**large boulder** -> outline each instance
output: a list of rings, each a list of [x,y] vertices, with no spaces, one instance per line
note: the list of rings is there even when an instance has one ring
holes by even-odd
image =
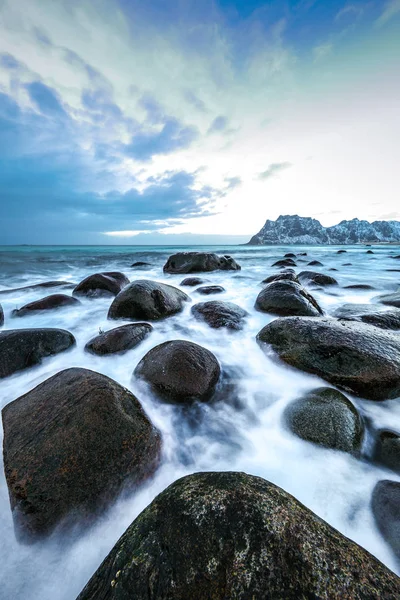
[[[178,480],[161,493],[134,521],[119,540],[80,594],[77,600],[170,600],[282,599],[289,600],[309,599],[322,600],[374,600],[398,598],[400,593],[400,579],[365,550],[341,534],[282,489],[263,479],[243,473],[225,472],[205,472],[187,476]]]
[[[64,307],[75,306],[80,304],[79,300],[70,296],[59,294],[54,294],[27,304],[19,309],[15,309],[11,313],[13,317],[21,317],[29,315],[35,312],[39,312],[51,310]]]
[[[157,320],[177,313],[183,310],[184,303],[191,300],[186,294],[173,286],[149,280],[137,280],[128,285],[114,300],[111,305],[108,314],[108,318],[113,319],[134,319]]]
[[[219,256],[217,254],[204,252],[179,252],[169,257],[163,268],[165,273],[180,274],[200,272],[208,272],[218,270],[240,270],[241,268],[239,264],[229,255]]]
[[[284,412],[284,420],[291,431],[304,440],[326,447],[356,454],[360,451],[364,429],[362,420],[356,409],[349,399],[340,392],[332,388],[324,387],[314,390],[290,404]]]
[[[87,277],[76,286],[73,291],[73,295],[90,297],[109,296],[116,296],[123,288],[129,284],[129,280],[123,273],[117,272],[105,272],[103,273],[99,273],[93,274]]]
[[[242,330],[244,318],[249,314],[239,306],[231,302],[215,301],[209,301],[207,302],[199,303],[194,305],[191,310],[192,314],[198,319],[206,322],[211,327],[216,329],[223,328],[234,330]]]
[[[378,528],[383,537],[390,546],[399,560],[400,558],[400,482],[388,480],[380,480],[375,487],[372,496],[372,510]]]
[[[73,289],[77,284],[65,281],[50,281],[48,282],[44,282],[36,284],[33,284],[21,287],[16,288],[12,288],[0,291],[1,295],[22,291],[28,291],[38,289],[46,289],[50,288],[59,287],[63,289]]]
[[[4,378],[18,371],[41,363],[42,359],[49,356],[54,355],[66,350],[75,344],[75,338],[70,332],[60,329],[44,328],[42,329],[19,329],[0,332],[0,378]]]
[[[100,355],[105,355],[125,352],[135,347],[149,335],[154,328],[148,323],[134,323],[121,326],[100,334],[89,341],[85,346],[85,350],[93,354]]]
[[[0,303],[0,328],[4,323],[4,312],[2,307]]]
[[[278,280],[270,283],[263,288],[256,299],[255,306],[258,310],[283,316],[290,316],[294,315],[303,316],[321,316],[322,310],[315,299],[297,282],[288,280]]]
[[[398,308],[400,308],[400,292],[395,292],[395,293],[383,295],[378,298],[380,303],[381,303],[388,306],[392,306]]]
[[[116,382],[101,374],[81,368],[71,368],[58,373],[16,400],[5,406],[3,410],[5,472],[16,531],[19,536],[27,541],[47,535],[62,521],[64,526],[76,520],[91,522],[95,515],[107,508],[123,488],[136,486],[148,478],[157,467],[160,453],[160,434],[152,425],[135,396]]]
[[[169,401],[180,403],[186,403],[194,400],[205,401],[209,400],[214,392],[220,376],[221,370],[217,359],[210,351],[203,347],[191,342],[180,340],[175,340],[163,343],[151,349],[141,360],[134,371],[135,376],[146,381],[158,395]]]
[[[335,310],[333,314],[336,318],[351,321],[358,321],[373,325],[382,329],[396,330],[400,329],[400,310],[395,308],[391,310],[384,306],[367,304],[344,304]]]
[[[284,362],[299,369],[320,376],[332,384],[343,388],[358,396],[373,400],[385,400],[400,396],[400,337],[395,333],[388,332],[363,323],[338,321],[332,319],[311,317],[288,317],[274,320],[262,329],[257,336],[259,341],[270,344]]]
[[[298,278],[301,282],[310,283],[323,286],[333,285],[337,285],[337,280],[330,276],[321,273],[310,271],[303,271],[298,274]]]
[[[389,430],[382,430],[378,432],[373,454],[373,457],[377,462],[399,474],[400,474],[400,436],[399,434]]]

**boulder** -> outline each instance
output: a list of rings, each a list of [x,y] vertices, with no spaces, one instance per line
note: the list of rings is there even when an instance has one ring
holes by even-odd
[[[0,327],[3,326],[4,322],[4,312],[2,307],[0,303]]]
[[[352,266],[352,263],[343,263],[342,267],[343,266]]]
[[[231,302],[215,301],[209,301],[207,302],[199,303],[194,305],[191,310],[192,314],[198,319],[206,322],[211,327],[216,329],[221,328],[225,328],[233,330],[239,330],[243,328],[243,322],[248,313],[239,306]]]
[[[340,249],[342,250],[338,250],[337,253],[338,254],[346,253],[347,251],[348,250]]]
[[[301,253],[297,254],[300,256],[307,256],[307,252],[303,252]]]
[[[364,323],[340,321],[318,317],[288,317],[274,320],[262,329],[257,336],[258,341],[270,344],[281,359],[289,365],[319,376],[336,386],[343,388],[358,396],[373,400],[385,400],[400,397],[400,338],[396,333],[388,332]]]
[[[208,272],[218,270],[240,270],[241,268],[239,264],[229,255],[219,256],[217,254],[204,252],[179,252],[169,257],[163,268],[165,273],[179,274],[201,272]]]
[[[16,288],[12,288],[0,291],[1,295],[22,291],[28,291],[38,289],[45,289],[49,288],[58,287],[65,289],[73,289],[77,284],[65,281],[51,281],[49,282],[44,282],[25,286]]]
[[[332,388],[323,387],[314,390],[290,404],[284,412],[284,420],[291,431],[296,435],[305,440],[325,447],[355,454],[360,452],[364,429],[362,420],[356,409],[349,399],[340,392]]]
[[[125,352],[135,347],[149,335],[154,328],[148,323],[135,323],[121,326],[100,334],[89,341],[85,346],[85,350],[93,354],[100,355],[105,355]]]
[[[16,400],[5,406],[3,410],[5,472],[17,535],[26,542],[50,534],[58,524],[66,526],[78,520],[92,522],[95,515],[107,508],[115,499],[122,489],[135,487],[152,475],[158,465],[160,453],[160,435],[146,416],[139,402],[132,393],[104,375],[81,368],[71,368],[58,373]]]
[[[399,474],[400,474],[400,436],[399,434],[389,430],[382,430],[378,432],[373,454],[373,459],[377,462]]]
[[[372,286],[368,284],[352,284],[350,285],[344,286],[344,289],[367,290],[372,290],[376,289]]]
[[[395,293],[383,295],[378,298],[379,302],[385,305],[389,306],[393,306],[397,308],[400,308],[400,292],[395,292]]]
[[[131,266],[131,268],[141,268],[149,266],[151,266],[151,263],[140,261],[136,261],[138,262],[134,262]]]
[[[214,285],[210,286],[206,286],[200,287],[196,290],[196,293],[198,293],[202,295],[208,295],[222,293],[226,291],[222,286]]]
[[[298,278],[301,282],[306,281],[304,282],[312,283],[318,285],[324,286],[331,285],[337,285],[338,282],[333,277],[323,274],[317,272],[309,271],[303,271],[299,273]]]
[[[368,552],[338,532],[285,491],[260,477],[234,472],[206,472],[189,475],[176,481],[160,494],[136,519],[118,541],[76,600],[169,600],[200,600],[255,599],[376,600],[397,598],[400,594],[400,579]]]
[[[90,297],[111,296],[116,296],[123,288],[129,284],[129,280],[123,273],[117,272],[106,272],[102,273],[97,273],[89,276],[79,283],[73,290],[73,295]]]
[[[202,279],[197,277],[188,277],[190,278],[186,278],[179,284],[182,286],[188,286],[193,287],[205,283],[205,280]]]
[[[373,491],[372,498],[372,511],[378,528],[381,534],[392,550],[398,559],[400,559],[400,482],[388,480],[381,480],[376,485]]]
[[[323,262],[322,264],[321,262],[317,260],[314,260],[310,262],[309,261],[308,266],[323,266]]]
[[[182,311],[185,303],[191,299],[182,291],[172,286],[165,284],[149,280],[136,280],[126,287],[113,301],[110,307],[108,314],[108,319],[134,319],[157,320],[167,317]]]
[[[168,401],[176,403],[189,403],[196,400],[204,402],[209,400],[214,392],[220,376],[221,370],[217,359],[209,350],[197,344],[182,340],[173,340],[161,344],[151,349],[142,359],[134,370],[135,376],[146,381],[159,396]]]
[[[290,268],[286,269],[280,273],[275,274],[268,277],[262,281],[262,284],[267,284],[271,283],[275,281],[286,280],[293,281],[297,283],[299,283],[296,275],[294,270]]]
[[[79,300],[70,296],[59,294],[54,294],[27,304],[21,308],[13,310],[11,314],[14,317],[21,317],[29,315],[35,312],[39,312],[43,311],[52,310],[59,308],[71,306],[75,306],[80,304]]]
[[[269,283],[264,289],[263,287],[256,300],[255,307],[262,312],[267,312],[283,316],[297,315],[302,316],[320,316],[322,311],[315,299],[298,283],[288,280],[280,280]]]
[[[70,332],[60,329],[19,329],[0,332],[0,378],[4,378],[18,371],[41,363],[42,359],[49,356],[54,355],[66,350],[75,344],[75,338]]]
[[[288,253],[287,253],[283,256],[286,258],[294,258],[292,259],[296,258],[296,255],[294,253],[290,252]]]
[[[400,255],[396,255],[396,256],[391,257],[394,259],[400,259]]]
[[[272,267],[294,267],[296,266],[296,262],[292,259],[288,258],[289,259],[283,259],[279,260],[274,263],[273,263]]]
[[[395,308],[393,309],[388,309],[384,306],[367,304],[344,304],[335,310],[333,314],[338,319],[350,321],[360,321],[383,329],[394,330],[400,330],[400,310]]]
[[[367,254],[373,254],[375,253],[371,250],[366,251]]]
[[[338,269],[336,268],[330,268],[327,270],[332,271],[336,271],[337,273]]]

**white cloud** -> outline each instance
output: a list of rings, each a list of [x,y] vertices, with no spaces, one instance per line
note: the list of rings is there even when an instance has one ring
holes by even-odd
[[[382,13],[375,23],[379,26],[383,26],[393,18],[400,13],[400,0],[388,0],[385,5]]]

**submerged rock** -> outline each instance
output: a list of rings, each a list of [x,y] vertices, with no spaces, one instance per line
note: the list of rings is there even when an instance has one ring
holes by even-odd
[[[138,280],[133,282],[118,294],[111,305],[108,314],[108,318],[113,319],[135,319],[156,320],[173,315],[183,310],[184,303],[191,300],[186,294],[173,286],[149,280]]]
[[[190,278],[186,278],[179,284],[182,286],[189,286],[193,287],[205,283],[205,280],[202,279],[197,277],[188,277]]]
[[[71,368],[57,374],[3,408],[5,472],[16,531],[20,538],[27,541],[49,534],[62,521],[92,521],[94,516],[109,506],[123,488],[136,486],[152,475],[158,464],[160,452],[160,435],[146,416],[139,402],[133,394],[108,377],[85,369]]]
[[[400,559],[400,483],[396,481],[386,480],[380,480],[375,487],[372,496],[372,511],[378,528],[383,537],[389,545],[398,559]]]
[[[149,335],[154,328],[148,323],[135,323],[121,326],[100,334],[92,339],[85,345],[85,349],[90,352],[97,355],[106,355],[116,353],[123,353],[135,347]]]
[[[208,272],[218,270],[240,270],[241,268],[239,264],[229,255],[219,256],[213,253],[199,252],[180,252],[169,257],[163,268],[164,272],[179,274],[199,272]]]
[[[318,285],[324,286],[331,285],[337,285],[338,282],[332,277],[321,273],[310,271],[303,271],[299,273],[298,277],[301,282],[305,281],[311,283]]]
[[[136,261],[138,262],[134,262],[131,266],[131,268],[141,268],[149,266],[151,266],[151,263],[140,261]]]
[[[381,430],[378,434],[374,450],[373,457],[377,462],[399,474],[400,474],[400,436],[399,434],[389,430]]]
[[[12,288],[0,291],[0,295],[8,294],[13,292],[26,291],[37,289],[45,289],[49,288],[58,287],[66,289],[73,289],[77,284],[65,281],[50,281],[48,282],[44,282],[36,284],[33,284],[21,287],[16,288]]]
[[[281,359],[289,365],[319,376],[331,383],[362,397],[373,400],[385,400],[400,396],[400,337],[396,334],[363,323],[340,321],[318,317],[288,317],[274,320],[261,330],[257,337],[258,341],[270,344]]]
[[[310,262],[309,261],[308,266],[323,266],[323,262],[322,264],[321,262],[317,260],[314,260]]]
[[[352,284],[350,285],[344,286],[344,289],[348,289],[365,290],[372,290],[376,289],[372,286],[368,284]]]
[[[206,401],[210,399],[218,382],[221,372],[219,364],[215,356],[208,350],[197,344],[181,340],[165,342],[151,349],[141,360],[134,371],[135,376],[144,380],[162,397],[170,401],[180,403],[192,402],[193,400]]]
[[[394,330],[400,330],[400,310],[395,308],[391,310],[379,305],[363,304],[345,304],[334,311],[333,315],[339,319],[351,321],[360,321],[383,329]]]
[[[243,326],[243,321],[248,313],[239,306],[231,302],[215,301],[208,301],[210,302],[199,303],[194,305],[191,310],[192,313],[197,319],[205,321],[210,327],[218,329],[223,327],[234,330],[240,330]]]
[[[292,281],[299,283],[299,282],[296,275],[294,270],[292,269],[287,269],[282,272],[268,277],[261,282],[264,284],[268,284],[277,281],[285,280]]]
[[[273,313],[282,316],[298,315],[301,316],[320,316],[322,311],[317,302],[300,284],[289,280],[278,280],[270,283],[260,292],[256,300],[255,307],[260,311]]]
[[[389,306],[393,306],[397,308],[400,308],[400,292],[395,292],[395,293],[383,295],[378,298],[379,302],[385,305]]]
[[[2,307],[0,303],[0,327],[3,326],[4,322],[4,312]]]
[[[80,304],[79,300],[70,296],[59,294],[54,294],[27,304],[21,308],[13,310],[11,314],[14,317],[22,317],[30,314],[34,312],[40,312],[70,306],[75,306]]]
[[[92,297],[107,296],[116,296],[123,288],[129,284],[129,280],[123,273],[117,272],[106,272],[102,273],[97,273],[89,276],[79,283],[73,290],[73,295]]]
[[[340,250],[339,251],[338,249],[337,254],[347,253],[347,250],[342,249]]]
[[[284,412],[284,420],[292,432],[305,440],[328,448],[340,450],[351,453],[358,453],[361,447],[364,429],[362,420],[356,409],[349,399],[340,392],[332,388],[323,387],[314,390],[290,404]]]
[[[296,258],[296,255],[294,253],[290,252],[288,253],[287,253],[283,256],[286,258]]]
[[[19,329],[0,332],[0,378],[6,377],[18,371],[41,363],[43,358],[63,352],[75,344],[75,338],[70,332],[60,329]]]
[[[222,293],[226,291],[222,286],[214,285],[210,286],[206,286],[200,287],[195,292],[203,295],[208,295]]]
[[[296,266],[296,262],[292,259],[288,258],[289,259],[283,259],[279,260],[272,264],[272,267],[292,267]]]
[[[340,600],[375,600],[397,598],[400,593],[400,579],[364,549],[342,535],[282,489],[258,477],[236,472],[205,472],[187,476],[176,481],[160,494],[134,521],[119,540],[76,600],[128,600],[174,600],[281,599],[290,600],[309,599]]]

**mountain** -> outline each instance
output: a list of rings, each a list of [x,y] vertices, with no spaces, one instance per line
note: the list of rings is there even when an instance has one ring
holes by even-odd
[[[268,220],[259,232],[251,238],[247,245],[302,244],[345,244],[391,242],[400,242],[400,221],[375,221],[371,223],[360,219],[344,220],[338,224],[327,228],[323,227],[318,220],[308,217],[300,217],[296,215],[280,215],[276,221]]]

